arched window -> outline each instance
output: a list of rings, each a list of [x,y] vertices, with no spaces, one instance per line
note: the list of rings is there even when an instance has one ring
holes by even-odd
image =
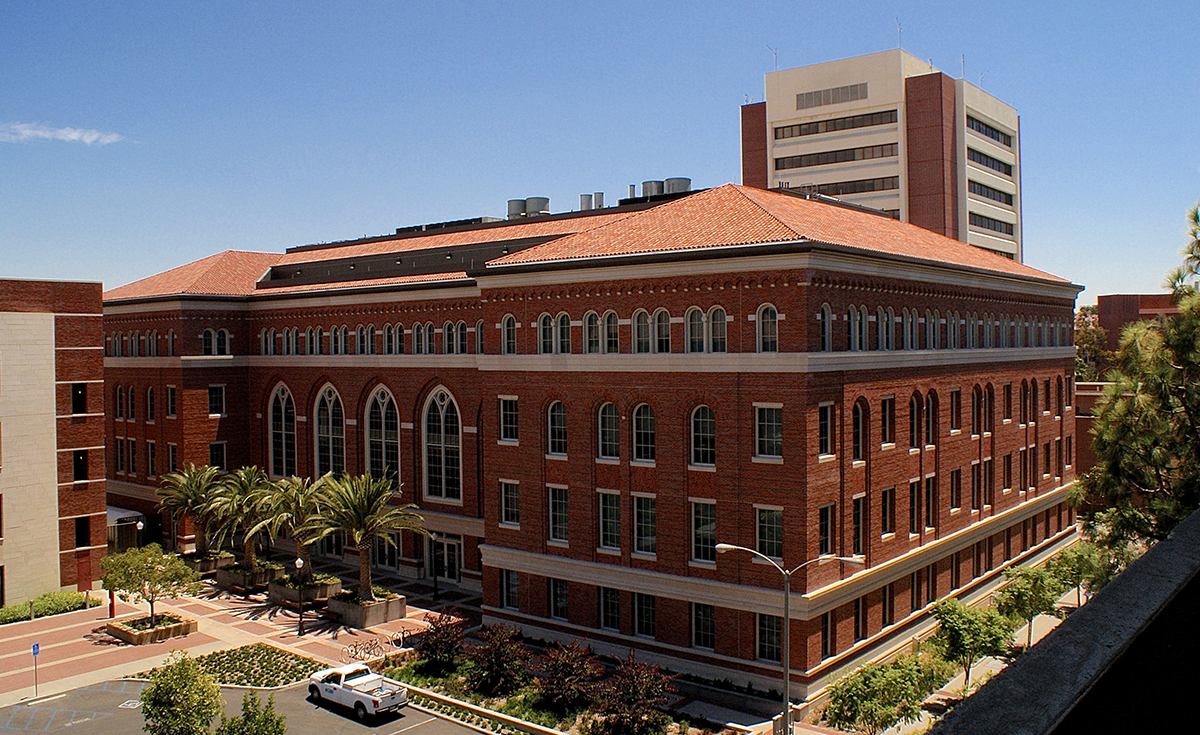
[[[868,416],[866,402],[861,399],[854,404],[852,411],[852,460],[857,461],[865,461],[866,451],[868,432]]]
[[[705,336],[704,313],[697,308],[693,308],[688,311],[686,316],[687,350],[690,353],[701,353],[705,351]]]
[[[633,414],[633,460],[654,461],[656,454],[656,443],[655,418],[653,410],[648,404],[642,404],[636,407]]]
[[[436,332],[434,325],[430,322],[425,324],[426,350],[426,354],[436,354],[435,338]]]
[[[365,354],[375,354],[376,331],[374,325],[367,325],[365,332]]]
[[[229,354],[229,336],[227,330],[221,329],[216,331],[216,355],[225,355]]]
[[[989,383],[986,387],[984,394],[983,419],[983,428],[985,433],[990,433],[994,431],[995,393],[993,385]]]
[[[691,463],[697,465],[715,465],[715,419],[712,410],[706,406],[700,406],[693,411],[691,426]]]
[[[546,314],[540,317],[539,322],[539,352],[542,354],[553,354],[554,350],[554,320],[550,315]]]
[[[587,354],[597,354],[601,352],[600,337],[600,323],[599,316],[594,312],[589,312],[584,319],[584,352]]]
[[[895,350],[895,324],[896,320],[894,310],[890,307],[886,310],[885,319],[885,325],[883,335],[886,341],[886,345],[885,349],[890,350]]]
[[[158,356],[158,333],[155,331],[149,331],[146,336],[147,344],[147,355],[154,357]]]
[[[316,472],[318,476],[331,472],[337,475],[345,471],[345,442],[343,405],[335,389],[331,386],[326,386],[319,396],[316,407]]]
[[[618,318],[615,312],[611,311],[605,314],[604,321],[605,340],[604,351],[608,354],[614,354],[619,353],[619,337]]]
[[[454,401],[445,390],[438,389],[427,404],[425,415],[425,492],[428,497],[461,500],[461,463],[460,450],[461,444],[459,415]]]
[[[167,352],[168,356],[175,356],[176,352],[175,343],[175,334],[173,330],[169,330],[167,337]]]
[[[820,327],[820,351],[828,352],[833,350],[833,334],[832,315],[831,310],[828,304],[823,304],[818,316]]]
[[[665,310],[660,310],[655,313],[654,319],[655,325],[655,352],[660,353],[671,353],[671,340],[670,317],[669,313]]]
[[[313,331],[313,339],[309,347],[310,354],[318,355],[322,354],[324,337],[324,333],[322,327],[316,327]]]
[[[619,457],[619,415],[614,403],[604,403],[598,413],[598,436],[599,440],[598,457],[614,459]]]
[[[457,350],[458,354],[467,354],[468,350],[468,341],[467,337],[468,333],[466,322],[461,320],[457,325]]]
[[[202,355],[215,355],[215,332],[211,329],[205,329],[202,334]]]
[[[927,445],[933,445],[937,443],[939,425],[938,418],[938,401],[936,392],[931,391],[926,395],[925,402],[925,441]]]
[[[446,322],[443,326],[442,330],[443,354],[455,354],[456,334],[454,325],[450,322]]]
[[[633,322],[633,328],[634,352],[640,354],[651,353],[651,332],[649,315],[644,311],[640,310],[634,313]]]
[[[146,399],[147,422],[151,423],[155,421],[155,396],[154,387],[147,388]],[[1060,378],[1060,389],[1061,387],[1061,376]]]
[[[360,355],[367,354],[366,338],[365,329],[361,324],[356,329],[355,333],[356,353]]]
[[[394,332],[392,324],[385,324],[383,328],[383,354],[394,354]]]
[[[139,343],[139,335],[135,332],[129,332],[130,356],[135,357],[140,356]]]
[[[858,333],[859,313],[856,307],[852,306],[848,308],[847,317],[847,349],[850,351],[859,351]]]
[[[118,386],[115,391],[115,414],[116,418],[123,419],[125,415],[124,407],[125,403],[125,393],[123,388]]]
[[[294,401],[287,387],[280,384],[271,398],[269,421],[270,439],[270,475],[277,477],[290,477],[297,473],[296,462],[295,409]]]
[[[292,355],[296,354],[297,348],[298,329],[292,328],[285,332],[285,354]]]
[[[502,320],[502,350],[503,354],[516,354],[516,321],[513,316],[509,315]]]
[[[339,329],[335,326],[331,327],[330,336],[330,355],[337,355],[341,354],[341,350],[339,340]]]
[[[390,475],[398,481],[399,467],[398,413],[395,402],[389,392],[381,387],[376,391],[368,402],[367,417],[367,465],[369,473],[377,479]]]
[[[713,307],[708,314],[709,332],[709,350],[714,353],[725,353],[727,349],[727,331],[726,333],[727,318],[726,313],[722,307]]]
[[[760,308],[756,316],[758,343],[758,351],[763,352],[778,352],[778,338],[777,313],[774,307],[768,305]]]
[[[128,410],[127,417],[131,420],[136,420],[136,411],[135,407],[136,403],[135,398],[135,389],[131,386],[128,392]]]
[[[484,323],[481,319],[475,326],[475,350],[476,354],[485,354],[485,345],[484,340],[485,334]]]
[[[919,393],[915,393],[910,399],[909,414],[910,422],[910,448],[918,448],[923,446],[921,435],[922,431],[921,410],[923,406],[923,400]]]
[[[558,316],[557,321],[557,352],[561,354],[570,354],[572,350],[571,345],[570,318],[567,314],[563,313]]]
[[[565,405],[560,401],[555,401],[549,406],[547,428],[547,451],[551,454],[563,455],[567,454],[567,423]]]
[[[980,386],[976,385],[973,389],[972,394],[972,416],[971,431],[972,435],[979,435],[982,433],[984,408],[983,403],[983,392]]]

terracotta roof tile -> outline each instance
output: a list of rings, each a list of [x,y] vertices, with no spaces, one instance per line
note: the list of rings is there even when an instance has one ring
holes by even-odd
[[[331,291],[345,289],[369,288],[410,284],[448,282],[468,280],[468,276],[465,271],[450,272],[367,279],[327,283],[315,283],[259,289],[254,292],[256,296],[268,297],[274,294],[293,294],[316,291]]]
[[[281,254],[229,250],[105,292],[103,297],[105,301],[149,298],[158,296],[191,295],[245,296],[255,293],[255,283],[273,265],[279,260]]]

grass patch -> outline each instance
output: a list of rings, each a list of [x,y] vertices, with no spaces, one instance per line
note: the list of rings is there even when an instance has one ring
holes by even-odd
[[[6,606],[0,609],[0,625],[18,622],[30,619],[30,608],[32,604],[34,618],[39,618],[83,609],[85,604],[85,595],[79,592],[67,591],[46,593],[29,602]],[[89,608],[101,605],[102,601],[96,597],[87,597],[90,602]]]
[[[213,676],[218,684],[247,686],[263,688],[281,686],[307,679],[312,673],[327,667],[316,660],[298,655],[263,643],[258,643],[237,648],[214,652],[195,659],[201,670]],[[138,673],[135,678],[150,678],[150,674],[158,669]]]
[[[340,578],[336,576],[322,573],[316,573],[308,580],[299,579],[294,575],[287,575],[274,580],[274,584],[291,589],[311,588],[320,585],[327,585],[340,582]]]

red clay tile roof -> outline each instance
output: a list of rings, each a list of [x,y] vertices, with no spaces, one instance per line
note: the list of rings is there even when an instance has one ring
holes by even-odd
[[[175,295],[192,295],[246,296],[255,293],[255,284],[264,273],[282,257],[280,253],[266,253],[229,250],[105,292],[103,296],[105,301],[136,299]]]
[[[389,254],[442,247],[450,247],[535,237],[562,235],[593,229],[629,216],[630,212],[614,212],[576,217],[537,219],[519,221],[497,226],[451,232],[437,232],[421,235],[398,236],[393,239],[362,243],[333,246],[328,248],[296,250],[283,255],[277,264],[282,266],[326,260]]]
[[[805,240],[915,259],[952,264],[1020,276],[1066,283],[1063,279],[959,241],[910,224],[867,213],[771,191],[729,184],[631,214],[624,218],[490,261],[489,267],[576,260],[608,256],[626,256]]]
[[[257,289],[254,295],[267,297],[276,294],[294,294],[315,291],[328,291],[346,289],[368,288],[423,283],[451,282],[469,280],[467,273],[463,271],[366,279],[327,283],[313,283],[290,286],[284,286]]]

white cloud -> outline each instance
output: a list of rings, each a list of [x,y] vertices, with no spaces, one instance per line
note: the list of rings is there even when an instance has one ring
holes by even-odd
[[[61,128],[54,128],[39,124],[21,123],[1,123],[0,128],[0,142],[24,142],[42,139],[79,142],[89,145],[104,145],[124,140],[123,136],[117,133],[65,127]]]

